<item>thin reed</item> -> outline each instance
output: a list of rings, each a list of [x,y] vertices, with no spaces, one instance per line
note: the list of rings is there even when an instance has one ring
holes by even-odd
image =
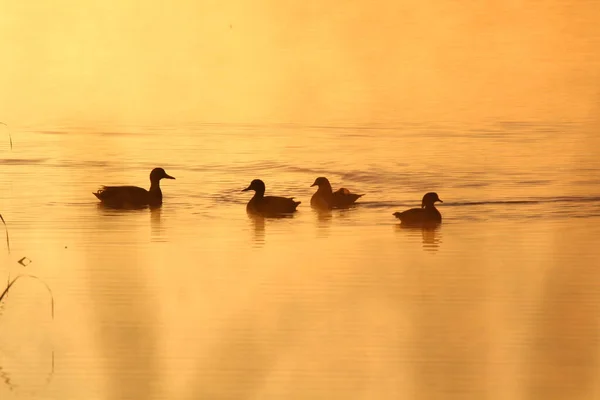
[[[5,230],[6,240],[8,253],[10,254],[10,243],[8,230],[7,225],[1,213],[0,215],[0,219],[2,222],[4,226]]]
[[[24,277],[31,278],[37,280],[43,284],[46,288],[50,296],[51,304],[51,316],[54,320],[54,299],[52,291],[48,285],[42,280],[36,276],[27,274],[20,274],[8,282],[7,286],[4,290],[0,295],[0,303],[7,297],[8,293],[11,288],[19,279]]]
[[[0,125],[1,125],[5,126],[7,134],[8,134],[9,138],[10,148],[12,152],[13,146],[12,137],[10,131],[10,130],[7,124],[3,122],[0,121]]]

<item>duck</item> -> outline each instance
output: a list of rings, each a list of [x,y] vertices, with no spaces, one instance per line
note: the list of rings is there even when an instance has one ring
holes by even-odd
[[[321,209],[323,210],[337,208],[347,208],[354,204],[364,194],[359,194],[351,193],[347,188],[341,188],[334,192],[333,192],[332,187],[328,179],[324,177],[318,177],[310,187],[318,186],[318,189],[311,198],[311,206],[316,209]]]
[[[150,180],[151,184],[149,190],[135,186],[102,186],[98,191],[93,193],[101,202],[103,205],[114,208],[143,208],[147,206],[156,207],[162,205],[162,193],[160,187],[160,179],[176,179],[168,174],[163,168],[154,168],[150,174]]]
[[[242,192],[252,190],[256,193],[248,203],[246,209],[249,214],[256,214],[265,216],[276,216],[284,214],[288,214],[296,212],[296,209],[301,202],[293,200],[293,197],[265,196],[264,195],[266,187],[263,181],[259,179],[254,179],[247,188],[243,189]]]
[[[394,216],[399,219],[403,225],[413,226],[434,225],[440,224],[442,222],[442,218],[441,214],[434,205],[435,202],[443,202],[435,192],[430,192],[423,195],[421,208],[415,208],[400,212],[393,213]]]

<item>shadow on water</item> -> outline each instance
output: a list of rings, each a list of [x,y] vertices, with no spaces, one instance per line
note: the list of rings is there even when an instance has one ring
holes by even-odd
[[[274,329],[265,323],[259,312],[230,315],[230,319],[223,329],[221,338],[210,346],[198,360],[208,360],[207,364],[199,362],[197,366],[196,377],[186,388],[187,394],[186,399],[240,399],[261,398],[260,394],[268,377],[277,366],[281,359],[285,359],[288,353],[293,346],[295,337],[299,332],[300,317],[290,318],[284,318],[279,315],[275,315],[274,323],[279,325],[279,329]],[[293,306],[286,315],[294,315]],[[274,310],[266,310],[271,315]]]
[[[404,234],[415,240],[419,240],[422,242],[423,250],[435,252],[440,248],[442,242],[441,225],[430,226],[426,227],[417,227],[400,224],[396,224],[395,228],[397,232]]]
[[[102,369],[107,381],[105,387],[106,395],[100,397],[115,399],[146,399],[159,397],[160,381],[161,374],[157,352],[159,337],[156,304],[156,291],[149,288],[150,272],[145,270],[138,257],[137,251],[130,249],[148,240],[147,235],[136,236],[133,226],[140,221],[140,213],[149,211],[145,210],[135,211],[109,210],[99,206],[97,215],[91,217],[94,229],[87,229],[85,242],[95,244],[93,251],[86,252],[89,293],[92,307],[89,312],[95,325],[98,359],[103,361]],[[141,218],[153,226],[160,226],[160,214],[151,214],[149,220]]]
[[[426,264],[428,268],[411,268],[403,279],[410,295],[406,310],[410,310],[411,335],[410,356],[415,387],[419,388],[419,399],[450,399],[485,398],[488,377],[482,368],[489,359],[489,350],[485,335],[482,331],[487,313],[485,301],[488,295],[486,283],[489,279],[487,271],[477,263],[467,263],[459,269],[448,269],[446,263],[433,262]]]
[[[597,270],[590,269],[588,263],[569,263],[558,259],[546,280],[542,294],[541,303],[534,319],[531,346],[526,360],[529,377],[526,398],[561,399],[585,399],[598,398],[597,387],[599,361],[598,356],[600,345],[600,291]]]

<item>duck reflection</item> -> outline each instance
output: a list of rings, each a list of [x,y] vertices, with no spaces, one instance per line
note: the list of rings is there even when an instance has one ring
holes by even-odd
[[[440,227],[439,226],[435,227],[425,227],[421,228],[423,248],[424,250],[433,251],[437,251],[440,246],[442,241],[441,238],[441,234]]]
[[[422,243],[424,251],[437,251],[441,245],[442,241],[441,234],[441,229],[440,225],[436,225],[419,227],[413,227],[405,225],[400,224],[396,225],[397,232],[402,232],[416,239],[420,236]]]
[[[320,225],[327,226],[329,226],[332,220],[332,211],[330,210],[321,210],[315,209],[314,212],[317,216],[318,221]]]
[[[333,215],[331,210],[313,208],[313,212],[316,214],[317,220],[317,232],[318,236],[323,237],[328,236],[329,228],[333,219]]]
[[[289,214],[287,215],[278,215],[266,216],[252,212],[248,212],[247,215],[252,224],[254,239],[255,243],[261,245],[265,243],[265,239],[266,235],[265,231],[265,227],[267,223],[267,220],[271,220],[272,223],[280,222],[293,218],[294,216]]]
[[[153,207],[150,209],[151,217],[151,241],[165,241],[164,234],[164,228],[161,223],[162,207]]]
[[[258,245],[263,245],[265,242],[265,217],[261,215],[252,213],[247,213],[248,217],[251,222],[254,242]]]

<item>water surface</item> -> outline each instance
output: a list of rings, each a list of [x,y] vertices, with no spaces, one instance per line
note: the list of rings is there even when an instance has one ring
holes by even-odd
[[[87,399],[398,399],[588,399],[600,397],[600,279],[598,275],[600,220],[600,144],[595,127],[589,122],[495,120],[477,124],[429,123],[317,126],[290,124],[202,124],[179,126],[22,127],[13,129],[14,149],[0,148],[0,211],[9,225],[11,252],[2,256],[1,278],[29,272],[49,285],[55,300],[55,319],[51,320],[48,293],[39,281],[24,279],[17,283],[0,309],[0,398]],[[163,182],[164,206],[156,210],[118,211],[100,208],[92,192],[105,183],[149,186],[148,173],[157,165],[178,179]],[[254,178],[264,179],[269,194],[294,196],[303,202],[292,219],[249,219],[244,207],[252,194],[240,191]],[[366,194],[356,208],[319,215],[310,209],[311,184],[317,176],[327,176],[334,186]],[[444,221],[440,229],[424,231],[399,227],[391,213],[417,206],[426,191],[439,192]],[[26,268],[16,262],[25,256],[33,261]]]

